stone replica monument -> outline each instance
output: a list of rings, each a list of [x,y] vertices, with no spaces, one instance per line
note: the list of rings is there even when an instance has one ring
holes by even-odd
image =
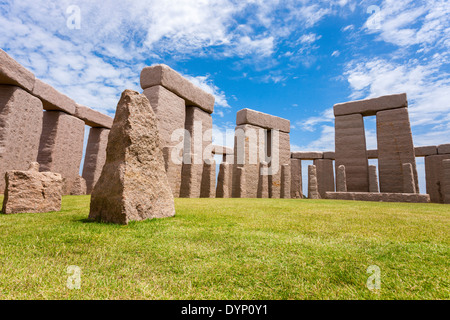
[[[175,215],[174,200],[166,174],[163,154],[160,147],[160,139],[158,131],[156,117],[148,100],[145,96],[131,90],[125,90],[118,104],[114,121],[109,135],[106,156],[106,161],[99,179],[92,192],[89,219],[96,221],[109,222],[119,224],[126,224],[130,221],[139,221],[154,218],[170,217]]]

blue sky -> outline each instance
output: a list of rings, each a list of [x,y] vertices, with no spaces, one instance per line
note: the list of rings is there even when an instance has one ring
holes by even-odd
[[[450,2],[441,0],[419,1],[388,1],[228,0],[86,1],[0,1],[0,47],[42,79],[80,103],[106,113],[113,114],[121,92],[127,88],[142,91],[139,86],[139,73],[144,66],[161,63],[169,65],[215,96],[216,104],[213,119],[215,127],[215,142],[224,144],[224,132],[234,129],[236,112],[243,108],[250,108],[289,119],[292,127],[291,140],[293,150],[334,150],[334,135],[332,106],[336,103],[388,94],[407,92],[415,146],[450,143],[450,69],[449,65],[450,31]],[[368,148],[376,148],[376,135],[373,117],[366,120]],[[67,26],[74,13],[67,9],[74,5],[80,7],[81,29],[72,29]],[[423,161],[418,160],[419,169],[423,170]]]

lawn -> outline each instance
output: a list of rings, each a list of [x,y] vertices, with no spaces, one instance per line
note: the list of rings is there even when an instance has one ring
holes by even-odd
[[[450,205],[424,204],[397,204],[319,200],[229,199],[175,199],[177,215],[171,218],[137,222],[124,226],[87,222],[90,196],[65,196],[61,213],[0,215],[0,299],[450,299]],[[68,275],[66,268],[72,264],[81,268],[81,290],[71,290],[66,287]],[[381,271],[381,290],[371,291],[365,286],[368,278],[367,267],[377,265]]]

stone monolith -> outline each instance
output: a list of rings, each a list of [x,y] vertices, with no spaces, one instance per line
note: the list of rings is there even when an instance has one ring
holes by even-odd
[[[316,166],[312,165],[308,165],[308,198],[311,199],[320,199],[320,195],[319,193],[317,175]]]
[[[347,192],[346,169],[345,171],[345,165],[341,165],[337,168],[336,177],[336,191],[339,192]]]

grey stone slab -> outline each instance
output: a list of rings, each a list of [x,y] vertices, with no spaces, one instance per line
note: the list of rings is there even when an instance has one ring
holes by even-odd
[[[403,94],[398,94],[383,96],[375,98],[349,102],[341,103],[334,105],[334,112],[335,116],[341,116],[353,114],[360,114],[364,116],[371,116],[375,115],[380,111],[393,109],[400,108],[406,108],[408,105],[406,93],[401,93]]]
[[[82,105],[76,104],[76,109],[75,116],[84,121],[86,125],[95,128],[102,128],[111,129],[113,122],[113,118],[109,116],[97,111]]]
[[[76,115],[76,105],[75,101],[63,94],[59,92],[55,89],[49,85],[38,79],[36,79],[32,94],[42,100],[43,108],[48,111],[62,111],[71,115]]]
[[[278,130],[286,133],[290,133],[290,121],[279,117],[260,112],[250,109],[242,109],[237,112],[236,119],[236,124],[239,125],[249,124],[268,129]]]
[[[33,73],[25,68],[10,56],[4,51],[0,49],[0,84],[7,85],[17,86],[22,88],[31,93],[35,84],[35,77]]]
[[[166,65],[162,64],[149,67],[146,67],[142,70],[140,80],[142,89],[145,89],[156,86],[162,86],[185,100],[187,105],[196,106],[200,108],[209,114],[213,113],[215,100],[213,95],[210,94],[201,89],[172,69]]]
[[[420,194],[414,193],[409,194],[401,193],[373,193],[365,192],[361,193],[357,192],[327,192],[326,195],[327,199],[338,200],[368,201],[387,202],[395,202],[418,203],[429,203],[430,199],[429,195]]]

